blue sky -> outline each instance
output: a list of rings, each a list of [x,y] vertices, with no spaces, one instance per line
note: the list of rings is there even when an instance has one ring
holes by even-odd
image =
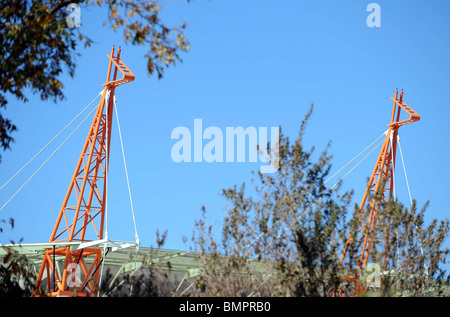
[[[163,17],[172,26],[187,22],[186,34],[191,44],[190,52],[182,54],[183,62],[167,70],[163,81],[146,74],[145,47],[124,46],[121,32],[115,33],[102,25],[107,17],[106,12],[95,8],[83,8],[81,31],[96,41],[91,48],[80,48],[75,78],[63,77],[66,100],[58,103],[44,102],[34,95],[26,105],[11,99],[5,113],[18,127],[11,150],[4,152],[0,170],[0,184],[4,183],[95,97],[105,80],[111,45],[122,46],[122,59],[136,75],[136,81],[119,87],[116,92],[139,235],[143,246],[155,245],[155,230],[168,230],[167,249],[186,249],[181,237],[191,236],[195,219],[200,218],[202,205],[206,206],[208,221],[219,222],[224,216],[225,201],[220,195],[221,189],[250,180],[252,170],[258,170],[261,163],[174,163],[171,158],[171,148],[177,142],[170,137],[173,129],[182,125],[193,131],[194,118],[202,118],[203,127],[264,127],[282,126],[283,133],[294,139],[302,119],[312,103],[316,105],[308,127],[305,141],[307,146],[316,145],[318,152],[331,140],[330,153],[334,156],[332,173],[345,164],[386,130],[392,107],[391,99],[396,88],[404,89],[404,101],[421,115],[421,121],[401,128],[400,135],[412,194],[421,206],[429,199],[428,218],[448,219],[445,190],[450,173],[448,154],[450,82],[449,39],[450,22],[447,16],[450,6],[449,1],[376,1],[381,6],[381,28],[369,28],[366,23],[368,0],[348,1],[325,0],[315,1],[202,1],[198,0],[188,4],[182,1],[164,1]],[[88,130],[86,123],[20,193],[1,212],[0,219],[15,218],[16,226],[0,235],[1,244],[22,238],[28,243],[48,241]],[[134,234],[117,129],[114,125],[109,194],[109,232],[112,239],[134,240]],[[375,160],[375,153],[345,180],[344,189],[355,189],[355,202],[359,203]],[[63,140],[63,136],[0,192],[0,205],[10,197]],[[402,202],[409,205],[404,178],[398,161],[397,192]]]

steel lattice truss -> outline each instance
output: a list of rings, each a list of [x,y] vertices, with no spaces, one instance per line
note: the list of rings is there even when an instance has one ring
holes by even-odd
[[[94,241],[100,241],[104,240],[108,166],[111,137],[111,129],[114,106],[113,98],[116,87],[134,80],[135,76],[120,59],[120,47],[115,56],[114,46],[109,57],[109,66],[104,90],[80,156],[49,241],[56,247],[46,249],[37,280],[37,286],[42,286],[44,275],[48,277],[53,276],[53,282],[47,277],[46,290],[47,296],[95,296],[97,292],[96,287],[99,283],[102,260],[108,242],[102,250],[98,244],[94,247],[90,247],[89,242]],[[79,268],[81,272],[81,283],[75,287],[69,285],[67,281],[74,268]],[[56,268],[55,260],[56,256],[65,258],[62,271]],[[73,242],[80,242],[84,247],[73,248]],[[118,72],[122,73],[122,78],[117,78]],[[86,262],[89,257],[90,263]]]
[[[341,264],[345,259],[349,251],[349,247],[355,239],[362,241],[362,247],[359,254],[355,254],[358,269],[365,269],[368,263],[371,248],[374,247],[375,242],[383,242],[388,243],[387,239],[380,239],[380,241],[373,241],[372,235],[375,230],[378,218],[378,213],[383,202],[387,202],[393,195],[394,185],[394,177],[398,130],[403,125],[415,122],[420,120],[420,116],[410,107],[403,101],[403,90],[399,93],[396,89],[395,97],[391,98],[394,102],[392,111],[391,120],[388,126],[385,139],[379,154],[359,208],[361,219],[356,235],[350,234],[346,243],[341,259]],[[358,276],[351,276],[346,279],[355,282],[355,295],[357,295],[362,291],[361,286],[357,284]],[[404,120],[400,120],[400,115],[405,111],[409,117]]]

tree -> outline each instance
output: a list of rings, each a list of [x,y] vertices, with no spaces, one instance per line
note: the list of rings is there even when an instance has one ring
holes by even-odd
[[[372,289],[371,293],[380,296],[450,296],[449,279],[450,277],[442,266],[447,260],[449,249],[443,247],[445,240],[448,236],[449,230],[449,219],[442,220],[432,219],[429,225],[425,225],[425,213],[428,207],[428,202],[421,210],[417,210],[417,204],[414,200],[410,209],[406,208],[403,204],[391,198],[383,207],[379,215],[377,229],[373,234],[372,239],[385,238],[385,243],[372,250],[372,262],[380,264],[381,284],[378,289]]]
[[[33,264],[24,256],[19,254],[17,251],[10,247],[6,246],[2,246],[4,254],[0,262],[0,297],[27,297],[32,295],[35,287],[36,277],[34,273]],[[11,227],[11,229],[14,228],[14,221],[11,217],[8,222]],[[7,222],[4,219],[0,220],[0,224]],[[4,229],[0,226],[0,234]],[[13,241],[10,242],[14,245]]]
[[[64,98],[61,76],[66,70],[72,78],[76,67],[75,60],[77,45],[83,42],[85,46],[90,46],[93,42],[90,38],[83,34],[76,28],[69,28],[66,19],[68,14],[66,8],[71,2],[83,6],[99,6],[108,11],[108,26],[114,30],[123,30],[124,42],[149,47],[145,57],[148,61],[148,71],[150,75],[157,74],[160,79],[164,74],[164,69],[181,61],[180,52],[189,50],[189,44],[183,33],[186,25],[171,28],[165,25],[160,18],[161,5],[158,0],[151,1],[141,0],[73,0],[69,1],[57,0],[0,0],[0,71],[2,75],[0,79],[0,109],[5,108],[11,95],[25,102],[27,101],[26,92],[28,90],[35,94],[39,94],[42,100],[49,100],[57,101]],[[0,113],[0,145],[4,150],[9,148],[12,141],[12,134],[17,127]]]
[[[360,241],[354,240],[350,246],[349,257],[342,263],[340,257],[349,233],[354,234],[359,227],[360,215],[358,205],[349,214],[352,191],[341,194],[339,186],[324,186],[331,167],[331,157],[328,153],[328,147],[315,158],[314,147],[307,151],[302,143],[305,129],[313,109],[312,105],[301,126],[297,139],[292,144],[288,137],[281,134],[279,148],[280,170],[273,174],[257,174],[250,186],[244,184],[223,190],[222,194],[228,202],[221,237],[214,236],[212,226],[208,225],[205,216],[198,221],[192,241],[194,250],[200,252],[199,263],[202,273],[185,294],[192,296],[329,296],[336,295],[353,296],[357,284],[348,282],[348,276],[359,276],[357,283],[364,291],[362,296],[436,296],[449,295],[448,278],[443,266],[450,251],[442,246],[449,233],[449,220],[438,221],[434,218],[429,225],[425,225],[424,216],[427,205],[418,213],[415,202],[410,210],[393,199],[381,205],[376,228],[371,237],[374,242],[383,239],[372,248],[370,262],[379,266],[380,286],[370,287],[367,281],[371,278],[369,272],[357,269],[355,254],[360,250]]]
[[[339,194],[339,186],[328,188],[323,185],[331,167],[331,157],[328,153],[328,147],[314,160],[315,148],[305,149],[303,139],[307,123],[312,113],[313,105],[301,125],[297,139],[293,143],[281,133],[279,143],[279,156],[280,168],[276,173],[270,174],[257,173],[249,189],[246,184],[223,190],[222,194],[228,202],[227,214],[224,220],[222,235],[219,243],[211,234],[211,227],[207,226],[205,221],[198,221],[196,236],[192,240],[202,255],[202,268],[204,272],[197,281],[197,287],[191,293],[197,295],[218,296],[327,296],[336,285],[339,262],[339,250],[349,229],[346,216],[352,193]]]
[[[328,146],[319,154],[315,156],[315,148],[305,149],[303,139],[307,123],[313,111],[312,105],[301,125],[297,139],[292,143],[287,136],[280,134],[279,151],[280,169],[274,174],[263,174],[259,172],[249,185],[234,186],[223,190],[222,194],[228,202],[220,236],[215,235],[214,227],[207,223],[206,208],[202,207],[203,217],[197,221],[191,241],[191,250],[197,254],[199,275],[189,281],[191,285],[181,290],[170,276],[172,266],[169,259],[158,257],[143,260],[141,273],[134,273],[118,282],[103,284],[102,292],[110,296],[218,296],[222,297],[235,296],[275,296],[279,297],[296,296],[331,296],[336,294],[348,296],[354,295],[356,283],[348,283],[346,277],[359,276],[357,282],[363,290],[362,296],[449,296],[449,277],[443,267],[450,251],[443,246],[450,229],[448,220],[431,220],[428,225],[424,222],[428,203],[419,211],[414,201],[410,210],[393,198],[386,202],[381,200],[381,193],[376,193],[381,202],[376,229],[371,234],[372,241],[383,240],[372,247],[369,262],[377,265],[380,285],[368,286],[371,272],[356,269],[356,258],[350,256],[341,263],[340,258],[348,236],[359,228],[360,215],[358,206],[351,207],[352,191],[341,193],[339,186],[325,186],[331,166],[331,157],[328,153]],[[362,244],[354,238],[347,254],[357,254]],[[161,237],[157,231],[157,247],[162,248],[167,235],[166,231]],[[16,273],[27,274],[20,270],[24,263],[12,267]],[[10,271],[3,271],[5,278],[11,275]]]
[[[216,236],[214,226],[208,224],[206,208],[202,207],[203,215],[196,223],[190,247],[199,256],[197,265],[201,273],[184,289],[176,288],[176,283],[169,283],[163,271],[155,271],[154,263],[150,261],[146,266],[151,274],[149,278],[132,276],[122,287],[128,290],[135,286],[135,296],[214,296],[218,297],[299,296],[355,296],[355,286],[362,290],[361,296],[450,296],[448,276],[442,266],[446,262],[449,250],[443,247],[449,231],[449,220],[438,221],[434,218],[429,225],[425,225],[424,217],[427,205],[418,212],[415,201],[410,210],[394,199],[383,203],[381,193],[377,193],[380,204],[377,227],[370,236],[375,245],[371,248],[370,263],[379,268],[375,277],[375,283],[379,278],[380,284],[370,285],[372,272],[357,269],[357,255],[363,241],[353,240],[347,253],[349,257],[342,262],[340,258],[348,236],[358,231],[361,218],[358,205],[351,211],[352,191],[341,193],[340,185],[326,186],[332,158],[328,153],[328,145],[319,155],[315,155],[315,148],[305,149],[303,139],[307,123],[313,111],[312,105],[300,127],[298,136],[293,143],[281,133],[279,143],[280,170],[272,174],[257,173],[250,185],[244,184],[222,190],[227,203],[221,235]],[[358,276],[357,281],[348,282],[350,276]],[[170,273],[170,259],[166,268]]]

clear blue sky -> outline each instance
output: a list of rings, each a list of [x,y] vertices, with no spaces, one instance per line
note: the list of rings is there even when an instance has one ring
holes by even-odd
[[[143,247],[154,245],[156,229],[168,231],[167,249],[185,249],[181,237],[191,235],[195,219],[201,217],[200,207],[205,204],[208,219],[213,222],[224,218],[225,200],[219,196],[222,189],[251,180],[250,170],[258,170],[261,163],[174,163],[171,158],[171,149],[175,142],[170,136],[174,127],[185,126],[193,131],[194,118],[202,118],[204,127],[269,127],[281,125],[284,133],[294,138],[304,116],[313,101],[315,108],[305,139],[307,146],[316,145],[319,152],[331,139],[334,171],[340,168],[386,130],[392,105],[391,99],[396,88],[404,89],[404,100],[421,115],[421,121],[401,128],[400,133],[412,194],[421,206],[430,199],[428,218],[448,219],[447,181],[450,177],[448,138],[449,134],[450,67],[449,56],[450,2],[443,0],[423,1],[375,1],[381,5],[381,28],[369,28],[366,24],[368,0],[266,1],[205,1],[197,0],[189,4],[179,1],[164,1],[163,16],[170,25],[188,24],[186,33],[192,49],[182,56],[185,62],[167,70],[164,80],[149,77],[146,72],[145,47],[124,46],[121,33],[114,33],[102,25],[107,17],[106,12],[95,8],[82,9],[82,31],[96,42],[87,50],[80,46],[75,79],[63,76],[67,99],[57,104],[32,96],[26,105],[11,99],[6,114],[18,127],[11,150],[4,152],[0,170],[0,184],[4,183],[81,110],[89,103],[102,88],[106,75],[108,61],[106,57],[113,45],[122,45],[122,58],[136,76],[136,81],[119,87],[116,92],[139,233]],[[87,123],[1,213],[0,219],[14,218],[17,226],[0,234],[1,244],[22,238],[28,243],[48,241],[88,129]],[[116,126],[114,126],[109,197],[109,230],[111,238],[134,241],[134,234]],[[359,202],[375,160],[375,154],[345,180],[344,189],[355,188],[355,202]],[[0,205],[7,200],[62,141],[63,136],[0,193]],[[409,205],[404,179],[399,169],[397,191],[404,204]]]

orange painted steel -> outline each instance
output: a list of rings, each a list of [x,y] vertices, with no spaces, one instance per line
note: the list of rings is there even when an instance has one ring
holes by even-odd
[[[391,120],[388,126],[389,128],[372,173],[369,179],[368,185],[361,202],[359,209],[361,219],[356,236],[350,234],[344,248],[340,261],[341,263],[345,260],[349,247],[354,239],[360,239],[362,242],[362,248],[359,255],[355,254],[358,270],[365,269],[368,263],[371,248],[375,241],[372,241],[372,234],[375,230],[378,218],[378,213],[382,202],[387,202],[393,194],[394,184],[393,172],[395,171],[395,164],[398,129],[403,125],[415,122],[420,120],[420,116],[403,101],[403,89],[399,94],[397,89],[395,93],[395,98],[390,97],[394,102],[392,111]],[[345,278],[349,281],[355,282],[355,295],[359,295],[366,287],[358,285],[358,275]],[[402,110],[409,115],[408,119],[399,121]],[[359,233],[362,237],[357,237]]]
[[[108,166],[114,102],[113,98],[116,87],[134,80],[135,76],[120,59],[121,50],[119,46],[116,56],[114,46],[109,57],[107,77],[102,96],[83,147],[67,192],[48,243],[55,243],[55,247],[46,249],[37,280],[35,297],[39,295],[37,291],[45,277],[48,281],[44,287],[46,296],[96,296],[100,269],[104,249],[92,247],[79,249],[77,242],[81,243],[104,239],[105,208]],[[55,265],[55,257],[64,258],[64,266],[60,271]],[[118,70],[122,74],[123,78],[117,79]]]

